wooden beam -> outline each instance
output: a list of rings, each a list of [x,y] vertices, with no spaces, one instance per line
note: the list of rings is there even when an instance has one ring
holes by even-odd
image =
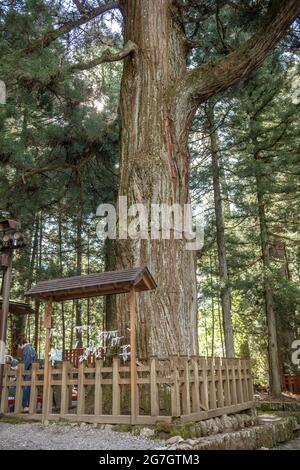
[[[136,362],[137,358],[136,345],[136,293],[133,287],[130,292],[130,345],[131,358],[130,363],[131,390],[131,423],[132,425],[136,424],[137,410],[137,369]]]

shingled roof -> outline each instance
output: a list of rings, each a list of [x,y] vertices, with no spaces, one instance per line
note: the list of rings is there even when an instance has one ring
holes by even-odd
[[[156,284],[147,267],[137,267],[128,269],[70,277],[40,282],[31,288],[25,295],[36,298],[45,299],[52,297],[53,301],[59,301],[99,296],[113,294],[127,293],[134,287],[137,292],[142,291],[156,289]]]

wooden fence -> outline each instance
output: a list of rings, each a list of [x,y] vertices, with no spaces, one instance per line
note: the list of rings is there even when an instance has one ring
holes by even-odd
[[[30,387],[30,401],[28,417],[35,419],[45,419],[49,420],[62,419],[95,423],[126,424],[151,424],[157,421],[176,421],[185,422],[196,421],[253,408],[253,387],[249,360],[194,357],[172,357],[163,360],[153,357],[147,361],[137,362],[136,397],[134,414],[131,409],[131,395],[130,364],[122,362],[117,358],[96,361],[94,365],[82,363],[76,368],[68,361],[54,367],[50,366],[48,380],[44,383],[49,383],[49,393],[43,393],[44,381],[44,369],[38,364],[33,364],[32,371],[24,371],[24,367],[21,363],[16,371],[10,370],[10,366],[5,366],[4,380],[1,407],[2,413],[18,415],[22,412],[23,387]]]
[[[282,377],[282,382],[283,390],[289,392],[293,394],[300,394],[300,375],[294,375],[284,374]]]

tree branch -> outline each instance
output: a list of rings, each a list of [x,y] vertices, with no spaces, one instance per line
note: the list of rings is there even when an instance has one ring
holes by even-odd
[[[83,3],[79,0],[73,0],[73,2],[76,6],[78,10],[81,14],[85,14],[86,13],[86,9]]]
[[[125,44],[124,48],[116,53],[113,53],[110,49],[106,49],[101,55],[101,56],[84,63],[78,63],[70,66],[69,70],[71,73],[83,70],[89,70],[103,63],[112,62],[118,61],[123,59],[131,53],[137,50],[137,45],[131,41],[129,41]]]
[[[232,3],[228,0],[220,0],[212,3],[214,4],[212,5],[207,6],[206,2],[192,2],[188,5],[193,8],[197,11],[197,14],[193,15],[185,15],[183,19],[184,23],[199,23],[204,21],[215,14],[217,10],[222,8],[227,5],[229,5]]]
[[[44,48],[48,47],[51,43],[59,37],[69,32],[73,29],[80,26],[105,13],[114,9],[119,9],[120,5],[118,1],[113,1],[111,2],[88,11],[73,20],[69,21],[65,23],[57,29],[53,29],[45,33],[44,36],[36,41],[30,46],[23,51],[26,53],[31,53],[40,48]]]
[[[300,4],[299,0],[271,0],[269,8],[264,20],[258,31],[241,47],[225,57],[200,66],[188,72],[182,83],[177,84],[177,92],[188,95],[188,99],[196,105],[203,102],[211,96],[221,91],[225,90],[239,81],[249,76],[253,70],[259,67],[266,57],[268,53],[278,42],[284,35],[290,25],[300,12]]]

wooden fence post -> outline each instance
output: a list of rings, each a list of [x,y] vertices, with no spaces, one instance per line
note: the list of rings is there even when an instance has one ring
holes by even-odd
[[[97,359],[95,363],[95,384],[94,409],[94,413],[97,417],[98,416],[102,414],[103,407],[102,402],[103,398],[102,397],[102,374],[103,360],[101,359]]]
[[[171,362],[173,370],[173,383],[171,386],[171,411],[172,417],[176,417],[180,416],[181,413],[180,408],[180,398],[179,381],[179,377],[178,364],[177,360],[171,360]]]
[[[220,408],[224,407],[224,395],[223,378],[223,374],[222,370],[223,364],[221,358],[216,358],[215,360],[217,375],[217,407]]]
[[[37,402],[37,388],[36,384],[37,378],[37,372],[39,368],[39,364],[37,363],[33,363],[32,366],[30,389],[30,397],[29,410],[29,414],[33,414],[36,412]]]
[[[189,361],[188,357],[185,357],[180,360],[183,362],[183,370],[184,368],[183,375],[183,379],[184,379],[182,396],[183,398],[183,414],[188,415],[191,413],[190,389],[190,378],[189,365]]]
[[[119,374],[119,358],[117,357],[113,357],[113,369],[112,390],[112,412],[113,416],[120,415],[120,395]]]
[[[6,364],[3,368],[3,380],[2,387],[1,402],[1,406],[0,411],[4,414],[8,412],[9,411],[8,398],[9,377],[8,374],[10,369],[10,365]]]
[[[157,379],[157,373],[156,369],[157,365],[157,360],[153,356],[150,360],[150,389],[151,411],[151,416],[159,416],[159,397]]]
[[[70,396],[69,397],[68,388],[68,376],[70,367],[70,363],[68,361],[64,361],[62,365],[61,393],[60,414],[62,416],[68,413]]]
[[[18,365],[17,372],[16,384],[15,397],[15,402],[14,413],[17,414],[21,412],[22,408],[23,391],[22,384],[24,377],[23,378],[24,368],[24,364],[22,363]]]
[[[210,374],[211,378],[210,382],[210,386],[209,401],[210,409],[214,409],[217,407],[216,402],[216,395],[215,376],[215,362],[213,357],[211,358],[210,359]]]
[[[248,373],[247,368],[247,363],[245,359],[241,360],[242,375],[242,379],[243,393],[244,401],[246,402],[250,401],[249,400],[248,379],[247,378]]]
[[[199,369],[198,362],[196,358],[192,358],[192,366],[194,374],[194,381],[192,387],[192,411],[195,413],[200,411],[200,401],[199,384],[200,386],[199,377]]]
[[[207,358],[200,358],[199,361],[200,366],[202,374],[201,373],[202,379],[200,386],[201,393],[200,396],[201,404],[205,411],[209,409],[208,388],[207,366]]]
[[[77,415],[80,416],[84,414],[85,408],[85,388],[84,384],[85,374],[85,362],[81,362],[78,366],[78,384],[77,405]]]

